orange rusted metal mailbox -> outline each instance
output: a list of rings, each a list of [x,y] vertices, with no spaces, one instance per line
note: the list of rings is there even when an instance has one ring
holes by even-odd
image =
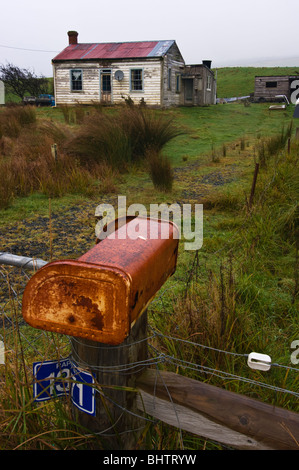
[[[76,260],[66,260],[50,262],[39,270],[28,282],[23,297],[22,313],[26,322],[36,328],[88,339],[98,342],[114,345],[121,344],[129,334],[131,327],[147,306],[158,290],[175,271],[176,267],[178,247],[178,229],[174,223],[138,217],[119,226],[85,254]],[[136,230],[136,222],[139,228],[137,237],[128,236],[128,229]],[[169,237],[162,237],[166,227]],[[152,228],[156,236],[152,237]]]

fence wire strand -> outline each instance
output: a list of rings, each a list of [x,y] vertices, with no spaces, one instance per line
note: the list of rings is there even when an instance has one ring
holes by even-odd
[[[138,372],[148,367],[154,367],[159,374],[159,367],[173,366],[201,374],[208,374],[229,381],[238,381],[248,383],[257,387],[262,387],[279,392],[292,395],[298,399],[299,393],[295,391],[265,383],[249,378],[179,358],[161,351],[154,343],[155,339],[162,341],[166,340],[179,343],[194,348],[212,351],[245,360],[249,354],[241,354],[211,347],[203,344],[172,336],[166,335],[149,326],[149,335],[141,341],[147,341],[152,355],[145,360],[113,366],[114,365],[103,367],[98,365],[86,363],[79,357],[71,346],[71,339],[65,335],[60,345],[56,336],[47,332],[29,327],[24,321],[21,314],[22,294],[27,283],[34,271],[35,267],[34,260],[23,257],[23,262],[18,262],[17,266],[11,266],[7,262],[1,267],[1,252],[0,254],[0,339],[5,342],[6,349],[13,352],[16,328],[18,329],[22,343],[23,351],[33,363],[38,358],[45,360],[72,356],[72,359],[79,367],[107,373],[119,373],[128,374]],[[299,369],[273,362],[271,366],[298,373]],[[161,291],[153,302],[163,301],[163,296],[171,289],[175,287],[176,283]],[[104,345],[88,345],[84,343],[84,347],[91,348],[109,348]],[[131,346],[133,344],[122,344],[113,348],[121,348]],[[80,343],[80,339],[72,337],[72,341]]]

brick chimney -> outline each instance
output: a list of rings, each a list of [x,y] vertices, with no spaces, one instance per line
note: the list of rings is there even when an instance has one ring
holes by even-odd
[[[77,42],[78,34],[76,31],[70,31],[66,34],[68,34],[69,40],[69,45],[75,45],[79,42]]]

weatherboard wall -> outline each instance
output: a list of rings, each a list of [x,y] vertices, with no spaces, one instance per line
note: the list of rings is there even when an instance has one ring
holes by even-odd
[[[181,77],[184,71],[185,63],[183,58],[176,44],[173,44],[165,56],[162,65],[162,88],[161,105],[165,107],[182,105],[184,104],[183,97],[183,85]]]
[[[124,102],[124,98],[128,98],[129,95],[135,104],[139,104],[143,99],[148,106],[160,106],[161,100],[161,59],[145,60],[135,60],[128,62],[119,62],[115,64],[114,70],[121,70],[124,74],[123,80],[118,81],[113,78],[112,89],[112,102],[116,104]],[[142,91],[132,91],[130,84],[130,74],[132,69],[142,69],[143,77],[143,85],[144,87]]]
[[[161,104],[161,94],[162,90],[161,83],[161,75],[162,71],[160,59],[154,59],[143,61],[121,61],[113,62],[108,64],[76,62],[64,63],[54,65],[55,96],[57,105],[72,104],[90,104],[101,101],[100,80],[100,71],[110,69],[111,71],[111,103],[114,104],[124,103],[124,99],[130,97],[137,105],[143,98],[147,105],[158,106]],[[142,91],[130,91],[130,71],[134,68],[142,69],[144,88]],[[81,69],[83,73],[83,91],[72,91],[70,85],[70,69]],[[120,69],[123,73],[123,79],[119,82],[115,77],[115,72]]]

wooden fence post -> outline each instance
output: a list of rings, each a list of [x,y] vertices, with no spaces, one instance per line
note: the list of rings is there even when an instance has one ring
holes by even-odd
[[[249,202],[249,208],[251,208],[253,201],[255,190],[257,178],[259,170],[259,163],[256,163],[255,168],[253,179],[251,190],[251,192]]]
[[[137,397],[138,393],[134,391],[137,378],[144,370],[142,362],[147,360],[147,311],[145,311],[132,327],[130,334],[118,347],[82,339],[71,338],[71,357],[75,364],[92,373],[95,377],[97,390],[95,394],[96,406],[96,416],[91,416],[74,407],[73,412],[78,423],[87,429],[102,436],[101,442],[107,449],[114,450],[122,449],[129,450],[134,447],[146,423],[137,407]]]

